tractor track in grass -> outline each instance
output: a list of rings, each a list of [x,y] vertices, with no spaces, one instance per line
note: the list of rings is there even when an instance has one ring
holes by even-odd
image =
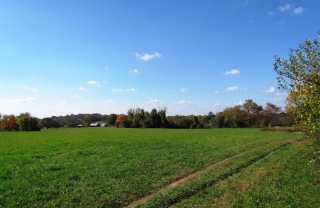
[[[245,154],[255,149],[261,148],[270,145],[275,143],[267,143],[269,144],[265,144],[247,149],[240,152],[240,153],[236,154],[215,162],[208,166],[191,174],[179,179],[152,193],[141,198],[131,202],[130,204],[123,207],[124,208],[132,208],[136,206],[140,205],[160,194],[166,192],[175,188],[181,186],[190,181],[198,178],[205,173],[209,172],[211,170],[215,167],[219,165],[227,162],[235,158]],[[248,167],[258,161],[264,158],[273,152],[277,150],[298,141],[290,140],[279,144],[279,146],[275,147],[259,156],[252,159],[246,163],[234,169],[233,171],[223,174],[215,180],[209,182],[200,187],[196,190],[191,191],[182,198],[176,199],[169,204],[172,205],[177,203],[192,196],[198,192],[203,189],[214,185],[219,182],[224,180],[233,175],[240,172],[243,169]],[[280,142],[275,142],[276,144]]]

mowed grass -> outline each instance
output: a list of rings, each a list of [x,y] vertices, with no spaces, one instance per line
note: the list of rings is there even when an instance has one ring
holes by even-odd
[[[180,206],[205,205],[212,197],[206,201],[206,194],[199,195],[205,201],[198,201],[193,198],[200,194],[204,183],[214,183],[216,177],[221,179],[236,170],[241,170],[237,175],[253,167],[252,163],[260,157],[262,161],[277,153],[276,148],[281,146],[285,149],[288,142],[296,141],[302,137],[298,134],[282,132],[262,132],[256,129],[213,129],[191,130],[157,129],[128,129],[106,128],[85,128],[81,129],[69,129],[47,130],[39,132],[0,132],[0,207],[122,207],[133,201],[158,190],[170,183],[223,159],[248,151],[249,154],[245,154],[235,162],[230,161],[230,165],[219,169],[223,172],[214,171],[217,175],[209,174],[194,185],[184,187],[194,187],[196,191],[192,192],[178,191],[178,203],[186,203]],[[237,203],[242,197],[231,193],[232,196],[236,196],[229,204]],[[172,200],[168,199],[168,204],[164,203],[163,206],[173,205]],[[221,197],[213,188],[214,196]],[[311,151],[310,148],[300,150],[306,152]],[[249,199],[246,203],[252,204]],[[278,158],[283,158],[285,153]]]

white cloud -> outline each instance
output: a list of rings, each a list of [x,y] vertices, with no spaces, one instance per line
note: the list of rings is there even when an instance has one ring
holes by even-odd
[[[32,104],[36,101],[36,97],[26,97],[28,98],[23,98],[9,99],[5,100],[5,102],[13,104]]]
[[[233,69],[224,73],[226,75],[235,75],[240,73],[241,72],[237,69]]]
[[[93,85],[99,88],[100,87],[100,83],[96,81],[88,81],[87,84],[92,85]]]
[[[124,91],[128,92],[134,92],[139,91],[135,88],[129,88]]]
[[[292,5],[288,4],[286,4],[286,5],[278,7],[278,9],[282,12],[284,12],[292,9]]]
[[[67,102],[67,100],[63,100],[62,103],[62,104],[66,104]]]
[[[135,88],[129,88],[125,89],[119,88],[114,88],[110,90],[113,92],[135,92],[139,90]]]
[[[86,91],[86,89],[82,86],[81,85],[78,89],[81,91]]]
[[[263,92],[267,93],[274,93],[276,89],[274,87],[271,87]]]
[[[26,86],[25,89],[33,92],[37,92],[40,91],[36,88],[34,88]]]
[[[147,109],[151,109],[155,108],[157,109],[161,109],[165,108],[165,103],[162,101],[156,98],[149,98],[149,99],[144,106],[146,106]]]
[[[76,94],[72,97],[76,99],[82,98],[81,97],[81,96],[77,94]]]
[[[302,14],[304,12],[304,8],[300,6],[300,7],[295,8],[293,11],[294,14],[297,15]]]
[[[143,61],[147,61],[151,60],[155,58],[160,58],[162,55],[157,52],[156,52],[152,54],[145,54],[141,55],[140,53],[136,53],[135,55],[137,59]]]
[[[133,73],[137,74],[141,72],[140,71],[136,68],[129,71],[132,73]]]
[[[110,70],[109,67],[105,66],[104,67],[105,71],[109,71]]]
[[[184,100],[180,100],[178,101],[173,101],[172,104],[175,105],[182,105],[193,104],[191,103],[193,102]]]
[[[182,88],[179,90],[183,93],[185,93],[189,91],[189,88]]]
[[[238,86],[231,86],[227,88],[226,87],[226,91],[239,91],[240,89],[240,87]]]

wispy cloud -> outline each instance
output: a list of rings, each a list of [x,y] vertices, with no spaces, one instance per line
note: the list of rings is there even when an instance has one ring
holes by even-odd
[[[280,6],[278,7],[279,11],[284,12],[292,9],[293,8],[291,4],[285,4],[287,5]]]
[[[156,52],[152,54],[143,54],[143,55],[139,53],[135,53],[136,58],[139,60],[144,61],[148,61],[156,58],[160,58],[162,55],[157,52]]]
[[[130,88],[125,90],[127,92],[135,92],[139,90],[135,88]]]
[[[82,86],[81,85],[78,89],[81,91],[87,91],[85,90],[87,89]]]
[[[119,88],[114,88],[110,90],[113,92],[135,92],[139,90],[135,88],[129,88],[125,89]]]
[[[278,7],[278,10],[281,12],[285,12],[292,11],[294,15],[299,15],[303,13],[304,12],[304,8],[300,6],[295,8],[294,7],[294,6],[290,4],[288,4]]]
[[[271,87],[263,92],[267,93],[274,93],[276,89],[272,86],[273,87]]]
[[[151,109],[155,108],[157,109],[161,109],[165,108],[165,103],[162,101],[156,98],[149,98],[149,100],[143,105],[146,106],[147,109]]]
[[[235,75],[240,73],[241,72],[237,69],[233,69],[224,73],[226,75]]]
[[[31,104],[35,102],[37,100],[36,97],[29,97],[25,98],[21,98],[11,99],[6,99],[5,102],[13,104]]]
[[[300,7],[295,8],[293,11],[294,14],[297,15],[302,14],[304,12],[304,8],[300,6]]]
[[[88,81],[87,84],[95,86],[99,88],[100,87],[100,83],[96,81]]]
[[[225,89],[227,91],[239,91],[240,89],[240,87],[238,86],[231,86]]]
[[[189,88],[182,88],[179,90],[183,93],[185,93],[189,91]]]
[[[36,92],[40,91],[36,88],[34,88],[26,86],[25,89],[29,91]]]
[[[140,71],[136,68],[131,70],[130,71],[130,72],[136,74],[140,73]]]
[[[77,94],[76,93],[73,97],[74,99],[78,99],[82,97],[81,96]]]
[[[175,105],[183,105],[192,104],[192,102],[191,101],[183,100],[179,100],[177,101],[173,101],[172,104]]]

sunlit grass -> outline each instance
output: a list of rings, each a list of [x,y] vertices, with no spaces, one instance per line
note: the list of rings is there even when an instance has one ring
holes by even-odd
[[[0,207],[50,207],[54,206],[65,207],[85,206],[90,207],[121,207],[136,199],[158,190],[175,180],[205,167],[224,158],[232,156],[238,153],[251,148],[270,143],[282,143],[289,139],[297,139],[301,137],[297,134],[282,132],[262,132],[256,129],[213,129],[191,130],[153,129],[85,128],[83,129],[67,129],[49,130],[38,132],[6,132],[0,133]],[[249,159],[232,165],[246,163],[253,158]],[[250,155],[254,158],[258,155]]]

